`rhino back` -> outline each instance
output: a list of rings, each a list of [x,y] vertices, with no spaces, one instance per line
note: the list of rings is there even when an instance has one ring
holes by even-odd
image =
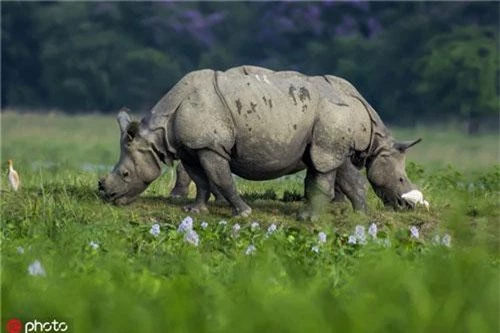
[[[257,165],[270,171],[274,170],[284,172],[289,168],[294,169],[296,164],[301,160],[307,145],[310,141],[317,113],[317,107],[320,97],[319,93],[315,86],[308,82],[305,76],[295,72],[274,72],[267,70],[260,71],[257,67],[241,70],[232,70],[224,72],[217,72],[217,87],[232,116],[235,130],[235,147],[233,159],[233,168],[238,169],[239,165]]]
[[[351,83],[344,79],[339,77],[330,75],[326,75],[325,77],[335,91],[338,91],[352,101],[354,99],[358,101],[350,104],[362,104],[361,109],[369,114],[373,128],[377,135],[381,137],[386,138],[390,141],[392,138],[391,134],[389,130],[384,124],[378,114],[374,109],[364,98],[360,93]]]
[[[319,100],[319,95],[316,88],[307,81],[304,76],[298,75],[283,76],[281,72],[266,72],[258,74],[243,74],[235,71],[217,72],[217,87],[233,118],[238,138],[255,138],[264,139],[269,143],[291,142],[299,133],[309,133],[315,119]]]
[[[182,102],[184,98],[196,90],[200,81],[206,81],[213,76],[214,70],[205,69],[191,72],[182,77],[153,107],[148,114],[151,119],[173,114],[177,108]]]

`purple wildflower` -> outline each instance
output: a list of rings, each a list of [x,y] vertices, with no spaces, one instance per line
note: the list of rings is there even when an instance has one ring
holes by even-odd
[[[191,229],[185,233],[184,240],[192,245],[196,247],[199,245],[199,237],[197,233],[193,230]]]
[[[410,230],[411,234],[411,237],[417,239],[419,238],[419,231],[417,227],[415,226],[411,226]]]
[[[255,253],[256,249],[256,247],[252,244],[250,245],[249,245],[245,251],[245,255],[250,255],[254,253]]]
[[[159,223],[158,225],[157,223],[152,225],[150,230],[149,233],[154,236],[156,237],[157,236],[160,234],[160,228]]]
[[[46,276],[46,274],[45,270],[41,264],[42,263],[38,260],[36,260],[28,266],[28,273],[33,276]]]
[[[188,216],[185,218],[184,218],[178,227],[177,231],[180,233],[185,233],[193,229],[193,221],[192,217]]]
[[[319,244],[323,244],[326,243],[327,239],[327,235],[323,232],[320,232],[318,235],[318,242]]]

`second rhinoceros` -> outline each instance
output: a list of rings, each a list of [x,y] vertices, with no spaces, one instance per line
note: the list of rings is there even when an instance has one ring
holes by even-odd
[[[134,200],[153,181],[160,176],[162,162],[172,166],[173,159],[180,159],[197,188],[196,201],[187,208],[193,212],[206,211],[211,187],[217,189],[232,206],[234,215],[249,216],[252,210],[238,195],[231,173],[252,180],[267,180],[307,169],[305,180],[305,195],[308,201],[299,216],[304,219],[315,218],[323,204],[334,197],[334,184],[338,168],[349,159],[358,167],[366,167],[368,180],[377,194],[385,203],[397,207],[412,207],[401,195],[415,188],[405,173],[405,151],[421,139],[410,142],[396,142],[375,111],[352,85],[345,80],[334,76],[308,76],[292,71],[277,72],[258,67],[241,66],[223,72],[206,69],[188,73],[166,94],[140,122],[131,121],[126,112],[120,111],[117,118],[121,131],[121,152],[119,161],[107,177],[99,180],[99,189],[104,199],[117,204],[125,204]]]

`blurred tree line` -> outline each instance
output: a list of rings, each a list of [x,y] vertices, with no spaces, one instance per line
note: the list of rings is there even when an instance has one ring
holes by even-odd
[[[124,104],[140,112],[149,108],[188,71],[203,68],[223,69],[243,64],[259,65],[276,70],[293,69],[309,74],[332,74],[349,79],[388,122],[410,125],[417,121],[467,119],[473,132],[479,120],[485,116],[498,117],[499,101],[499,2],[489,2],[246,2],[5,2],[1,3],[2,35],[2,58],[1,97],[2,107],[18,107],[42,109],[58,108],[68,112],[91,111],[114,112]]]

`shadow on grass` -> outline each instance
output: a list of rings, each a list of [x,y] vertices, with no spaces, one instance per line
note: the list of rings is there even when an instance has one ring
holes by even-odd
[[[244,200],[248,202],[254,211],[253,215],[260,214],[279,215],[283,216],[294,217],[302,203],[300,202],[289,202],[285,203],[280,201],[274,200],[254,199],[252,200]],[[132,204],[136,207],[147,208],[158,208],[163,205],[166,207],[174,207],[184,212],[184,207],[193,203],[195,198],[178,198],[155,196],[141,196]],[[218,215],[225,218],[229,218],[232,217],[231,208],[228,203],[215,202],[214,200],[210,200],[208,204],[210,215]]]
[[[256,199],[254,195],[252,200],[245,200],[251,207],[253,211],[250,220],[268,220],[273,217],[289,221],[296,221],[302,223],[297,219],[297,215],[301,209],[305,204],[304,200],[289,202],[285,202],[277,200],[261,199]],[[179,213],[185,213],[184,207],[193,203],[195,198],[176,198],[156,196],[140,196],[132,205],[133,209],[150,210],[173,210]],[[231,206],[227,203],[222,203],[210,200],[208,204],[209,213],[199,215],[204,215],[212,217],[218,217],[226,219],[233,218]],[[345,215],[345,219],[353,211],[349,202],[338,203],[332,202],[325,207],[324,216],[336,216]]]
[[[297,191],[293,191],[285,190],[283,196],[279,200],[277,194],[274,190],[268,189],[263,192],[250,192],[241,194],[242,199],[248,202],[252,202],[258,200],[270,200],[286,202],[295,202],[304,200],[303,194]]]

